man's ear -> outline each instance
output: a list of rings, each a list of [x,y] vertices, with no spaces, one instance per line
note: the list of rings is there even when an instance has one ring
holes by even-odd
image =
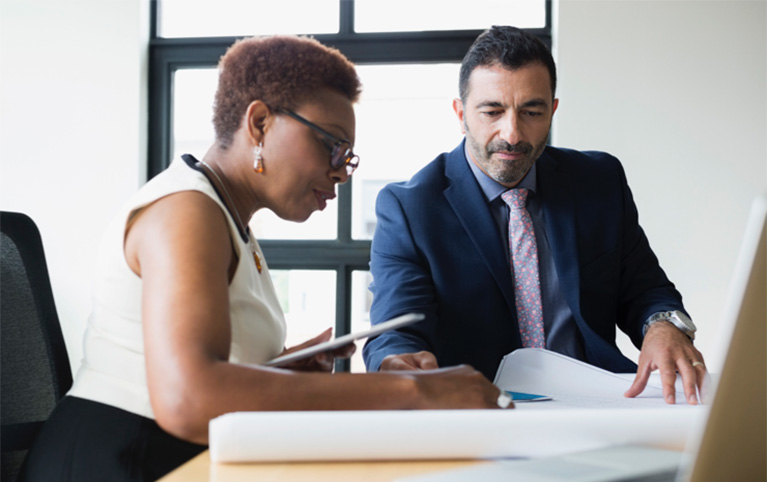
[[[459,98],[455,98],[452,103],[453,109],[459,121],[460,126],[462,134],[466,135],[465,120],[464,114],[465,115],[463,103]]]
[[[556,111],[558,107],[559,100],[558,98],[554,98],[552,106],[552,116]]]

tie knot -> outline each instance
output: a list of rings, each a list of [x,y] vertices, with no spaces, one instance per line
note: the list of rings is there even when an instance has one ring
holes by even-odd
[[[528,189],[522,188],[518,189],[512,189],[507,191],[502,194],[502,199],[510,208],[515,209],[524,209],[526,204],[526,199],[528,195]]]

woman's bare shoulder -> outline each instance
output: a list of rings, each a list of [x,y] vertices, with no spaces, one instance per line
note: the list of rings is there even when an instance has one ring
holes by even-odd
[[[133,271],[140,275],[139,258],[149,259],[155,256],[192,257],[201,257],[213,261],[224,252],[228,255],[221,259],[228,266],[230,249],[221,249],[232,246],[227,219],[220,205],[204,193],[197,191],[182,191],[165,196],[142,208],[133,212],[126,225],[124,240],[124,249],[127,261]]]

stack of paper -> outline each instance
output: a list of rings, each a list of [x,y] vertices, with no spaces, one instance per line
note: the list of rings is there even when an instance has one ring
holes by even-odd
[[[635,374],[616,374],[560,354],[548,350],[533,348],[523,348],[506,355],[500,363],[494,383],[501,388],[511,391],[537,393],[552,397],[556,403],[536,406],[536,408],[618,408],[658,407],[663,405],[662,387],[658,373],[653,373],[644,391],[635,399],[628,399],[622,396],[634,381]],[[676,399],[677,404],[686,404],[679,376],[676,389],[677,394]]]

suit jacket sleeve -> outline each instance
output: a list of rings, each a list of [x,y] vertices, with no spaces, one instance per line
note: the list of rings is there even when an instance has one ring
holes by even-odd
[[[379,370],[381,360],[391,354],[411,353],[425,350],[434,352],[433,340],[434,326],[436,322],[434,294],[428,267],[423,262],[410,229],[408,218],[399,200],[394,193],[391,186],[387,186],[379,194],[376,205],[377,226],[371,250],[371,271],[374,275],[374,281],[369,288],[374,296],[374,302],[371,308],[371,319],[375,323],[409,312],[418,312],[426,314],[426,319],[407,328],[385,333],[367,342],[362,352],[369,372]]]
[[[566,197],[574,203],[573,212],[566,217],[574,219],[578,266],[572,273],[577,273],[577,281],[564,280],[563,284],[573,287],[566,292],[578,294],[577,299],[571,299],[570,304],[583,336],[588,362],[615,371],[632,371],[635,367],[633,363],[627,365],[620,360],[615,343],[615,326],[627,334],[637,348],[641,348],[643,339],[642,328],[647,317],[656,312],[676,309],[684,311],[681,296],[662,269],[639,222],[638,212],[621,163],[614,157],[602,152],[551,151],[560,157],[558,178],[567,180],[571,194]],[[559,266],[565,266],[568,261],[560,259]],[[556,188],[560,189],[566,184],[560,183]],[[562,239],[556,239],[554,243],[561,243]]]
[[[639,223],[638,211],[621,165],[618,163],[624,198],[624,238],[622,244],[622,269],[620,277],[620,293],[618,325],[632,340],[637,348],[641,348],[643,337],[643,326],[646,319],[654,313],[667,310],[684,310],[681,295],[666,275],[650,245],[649,241]]]

